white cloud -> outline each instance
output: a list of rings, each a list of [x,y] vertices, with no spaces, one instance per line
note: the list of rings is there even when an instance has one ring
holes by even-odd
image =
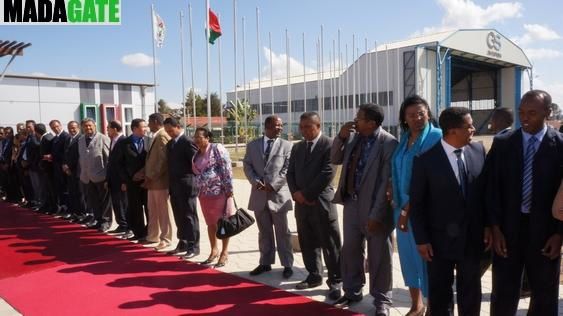
[[[563,107],[563,82],[555,82],[547,83],[540,79],[541,75],[537,74],[534,74],[535,78],[534,79],[534,89],[540,89],[548,92],[552,97],[552,102],[557,104]],[[525,82],[528,78],[526,75],[523,87],[525,88],[529,88],[529,84]]]
[[[563,56],[563,53],[560,51],[552,49],[542,48],[532,49],[534,48],[525,48],[524,50],[526,54],[531,60],[536,61],[542,59],[552,59],[559,58]]]
[[[560,39],[560,35],[555,31],[545,25],[533,24],[523,24],[526,31],[521,37],[517,37],[513,39],[517,44],[522,45],[526,45],[534,41],[546,41]]]
[[[480,6],[470,0],[437,0],[438,4],[444,9],[445,13],[439,26],[434,26],[426,27],[422,30],[416,32],[412,35],[417,36],[444,31],[462,28],[484,28],[495,22],[503,21],[504,20],[521,16],[523,8],[522,4],[518,2],[498,2],[485,7]]]
[[[287,55],[283,53],[278,54],[272,51],[272,59],[273,79],[286,78],[287,76]],[[303,75],[303,64],[290,56],[289,60],[290,70],[291,76],[299,75]],[[270,51],[268,47],[263,47],[263,52],[266,59],[266,65],[262,69],[261,73],[262,75],[262,79],[270,79]],[[317,71],[311,67],[306,67],[306,73],[312,73]]]
[[[126,65],[135,68],[152,66],[153,64],[153,57],[147,55],[143,53],[133,53],[135,54],[130,54],[126,55],[121,58],[121,62]],[[159,60],[157,58],[156,63],[159,64]]]

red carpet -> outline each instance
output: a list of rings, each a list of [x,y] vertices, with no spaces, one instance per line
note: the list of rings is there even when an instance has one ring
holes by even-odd
[[[196,264],[183,262],[174,257],[163,255],[149,249],[46,216],[0,203],[0,296],[23,315],[120,315],[124,314],[147,315],[298,315],[351,315],[352,313],[336,309],[326,304],[229,274],[206,268]]]

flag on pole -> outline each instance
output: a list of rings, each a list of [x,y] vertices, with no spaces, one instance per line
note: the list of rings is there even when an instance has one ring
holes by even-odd
[[[166,28],[165,24],[163,20],[156,12],[157,11],[153,11],[153,30],[154,40],[156,43],[157,47],[161,48],[163,45],[165,37]]]
[[[221,29],[217,15],[210,9],[209,10],[209,29],[208,27],[209,33],[209,42],[210,44],[214,44],[215,40],[222,35]]]

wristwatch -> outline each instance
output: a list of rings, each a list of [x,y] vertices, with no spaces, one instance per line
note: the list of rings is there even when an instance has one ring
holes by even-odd
[[[408,212],[403,209],[402,209],[400,213],[400,215],[405,217],[408,216]]]

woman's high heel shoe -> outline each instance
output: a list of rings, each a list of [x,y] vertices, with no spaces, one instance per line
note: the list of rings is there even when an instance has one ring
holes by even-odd
[[[201,264],[206,265],[208,265],[214,262],[219,256],[217,254],[215,255],[210,255],[205,261],[201,262]]]
[[[221,255],[218,261],[215,265],[214,267],[216,268],[220,268],[225,266],[227,264],[228,260],[228,256],[226,255]]]

